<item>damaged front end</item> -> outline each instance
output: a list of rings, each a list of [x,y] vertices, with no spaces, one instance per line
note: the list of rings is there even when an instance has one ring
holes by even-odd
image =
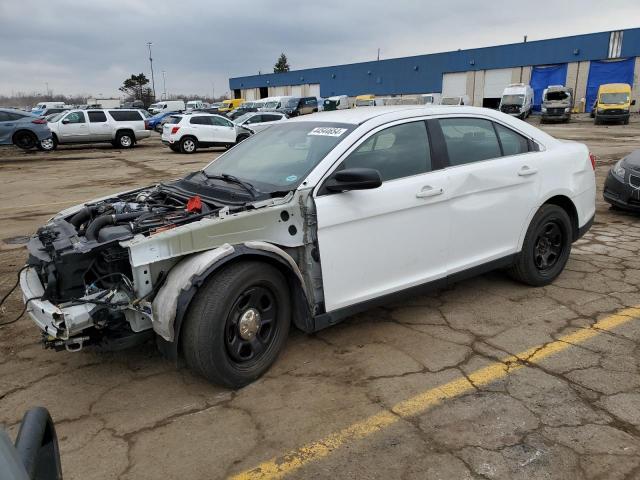
[[[154,325],[153,301],[172,268],[184,257],[232,243],[260,240],[281,236],[285,244],[297,247],[303,243],[302,223],[280,226],[281,234],[273,230],[281,221],[281,211],[288,203],[289,215],[301,223],[300,216],[290,208],[296,206],[293,192],[275,198],[255,199],[241,189],[213,189],[204,182],[194,180],[197,172],[180,180],[118,195],[61,212],[39,229],[29,242],[27,268],[22,271],[20,281],[28,313],[43,332],[45,347],[77,351],[90,344],[114,350],[151,337],[154,330],[165,332],[175,313],[163,314],[165,325]],[[301,233],[292,235],[298,228]],[[180,292],[168,292],[176,296]]]

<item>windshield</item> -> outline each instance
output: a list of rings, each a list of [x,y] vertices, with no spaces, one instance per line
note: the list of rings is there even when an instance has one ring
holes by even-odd
[[[187,106],[192,107],[198,106],[199,102],[191,101],[187,103]]]
[[[356,100],[356,106],[370,106],[374,105],[374,100]]]
[[[564,101],[569,99],[570,98],[570,94],[568,92],[564,91],[554,91],[550,92],[547,92],[545,99],[547,101]]]
[[[625,92],[623,93],[603,93],[600,95],[599,104],[626,104],[629,98],[629,94]]]
[[[66,112],[62,112],[55,114],[50,115],[46,117],[47,121],[50,122],[56,122],[61,119],[62,116],[68,112],[64,111]]]
[[[299,98],[291,98],[282,101],[282,107],[285,108],[295,108],[297,107],[300,100]]]
[[[502,104],[509,105],[523,105],[525,96],[520,94],[516,95],[512,94],[506,94],[508,95],[503,95],[502,100]]]
[[[279,102],[277,101],[274,101],[270,102],[266,102],[263,106],[263,108],[274,109],[274,108],[278,108],[279,104]]]
[[[261,192],[270,193],[293,190],[302,182],[311,171],[328,153],[354,129],[356,125],[324,122],[284,122],[273,126],[239,144],[217,159],[203,170],[209,175],[229,174],[252,184]]]
[[[253,113],[246,113],[238,117],[233,120],[235,124],[241,124],[241,123],[254,115]]]
[[[443,97],[441,103],[443,105],[458,105],[460,104],[460,100],[459,97]]]

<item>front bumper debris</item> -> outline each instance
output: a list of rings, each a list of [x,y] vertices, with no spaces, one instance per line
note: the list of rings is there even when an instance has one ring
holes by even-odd
[[[90,314],[95,307],[94,304],[89,303],[59,307],[46,300],[39,299],[44,293],[44,288],[34,268],[25,268],[20,275],[20,284],[23,294],[23,301],[33,298],[27,305],[27,313],[41,330],[49,337],[60,340],[71,340],[74,335],[93,325],[93,321]]]

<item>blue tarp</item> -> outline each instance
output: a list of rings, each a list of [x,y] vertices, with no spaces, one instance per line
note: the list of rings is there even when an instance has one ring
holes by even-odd
[[[616,83],[625,83],[633,86],[634,64],[636,59],[633,57],[627,59],[615,61],[591,61],[586,92],[586,111],[590,112],[593,104],[597,97],[598,88],[601,84]]]
[[[540,66],[533,67],[530,84],[534,93],[534,102],[533,109],[536,111],[540,111],[542,100],[543,90],[550,85],[566,85],[567,64],[558,64],[560,65]]]

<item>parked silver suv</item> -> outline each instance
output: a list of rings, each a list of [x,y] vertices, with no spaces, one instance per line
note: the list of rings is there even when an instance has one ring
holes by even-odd
[[[72,110],[61,113],[49,119],[48,126],[52,133],[52,138],[41,141],[40,146],[42,150],[54,150],[58,144],[75,144],[109,142],[117,148],[132,148],[138,140],[149,137],[151,133],[145,129],[144,116],[141,111],[134,109],[92,109],[90,110]]]

